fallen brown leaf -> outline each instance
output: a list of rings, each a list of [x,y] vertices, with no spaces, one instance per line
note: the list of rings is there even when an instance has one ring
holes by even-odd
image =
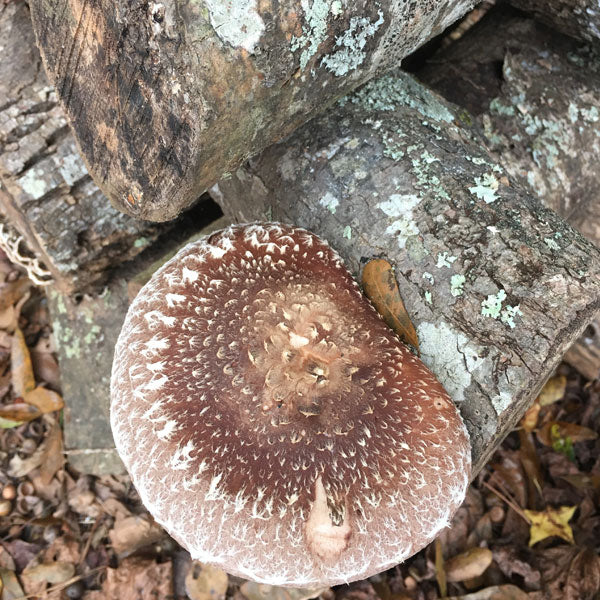
[[[1,312],[13,306],[27,291],[32,286],[32,282],[26,277],[21,277],[21,278],[5,283],[0,286],[0,312]]]
[[[572,528],[568,524],[578,506],[564,506],[557,509],[548,507],[543,511],[538,511],[524,510],[524,512],[531,523],[529,546],[532,546],[538,542],[552,536],[558,536],[570,543],[574,543]]]
[[[24,336],[20,328],[16,327],[13,337],[11,351],[11,365],[13,390],[16,397],[23,398],[27,392],[32,391],[35,387],[35,380],[29,350],[26,344]]]
[[[539,406],[547,406],[561,400],[564,396],[567,382],[567,378],[563,375],[557,375],[550,378],[543,387],[538,397]]]
[[[185,578],[185,590],[190,600],[224,600],[228,586],[228,575],[220,569],[209,565],[204,565],[195,561],[191,563],[190,568]]]
[[[43,582],[51,584],[63,583],[74,576],[75,572],[75,566],[67,562],[51,562],[49,563],[41,564],[31,567],[26,568],[21,575],[21,578],[27,579],[33,582]]]
[[[38,467],[39,467],[43,459],[42,454],[43,449],[40,446],[30,457],[22,458],[16,453],[9,462],[8,474],[12,477],[23,477]]]
[[[17,321],[17,312],[14,306],[9,306],[0,312],[0,329],[4,329],[13,330]]]
[[[533,404],[526,412],[520,422],[521,427],[528,433],[530,433],[536,429],[541,406],[538,399],[536,399]]]
[[[565,545],[554,548],[549,548],[543,551],[539,557],[543,570],[544,581],[550,598],[559,598],[565,600],[580,600],[595,598],[600,590],[600,558],[591,548],[581,548]]]
[[[513,546],[497,546],[492,549],[494,561],[501,571],[507,577],[511,579],[516,575],[522,578],[525,588],[535,590],[540,589],[541,585],[541,575],[539,571],[527,561],[522,558],[522,554]]]
[[[62,436],[62,431],[58,422],[55,422],[49,432],[47,437],[40,448],[42,452],[40,467],[40,477],[43,484],[48,485],[55,475],[62,467],[64,463]]]
[[[536,433],[538,440],[544,445],[552,447],[555,442],[555,436],[552,435],[555,430],[558,436],[563,439],[569,438],[574,443],[597,439],[598,433],[588,428],[572,423],[560,421],[550,421],[541,428]]]
[[[498,586],[492,586],[476,592],[464,595],[448,597],[445,600],[528,600],[528,594],[517,587],[513,585],[502,585]]]
[[[446,570],[448,581],[453,582],[459,582],[474,578],[482,575],[492,562],[493,558],[492,552],[486,548],[473,548],[446,561]]]
[[[0,587],[2,600],[14,600],[23,597],[25,592],[22,588],[14,571],[0,567],[0,581],[3,585]]]
[[[572,474],[573,475],[566,474],[559,476],[579,490],[592,490],[592,489],[600,491],[600,475]]]
[[[524,428],[518,431],[520,443],[519,456],[526,475],[528,479],[528,496],[527,505],[533,508],[536,506],[536,500],[541,491],[543,483],[543,476],[539,460],[534,443],[532,434],[527,432]]]
[[[153,543],[161,539],[165,534],[164,530],[157,525],[140,516],[127,516],[116,521],[113,528],[109,533],[109,536],[114,550],[118,556],[123,557],[127,556],[146,545]]]
[[[148,560],[130,557],[122,561],[118,568],[114,569],[110,568],[106,569],[107,574],[102,587],[102,591],[86,595],[86,597],[102,600],[151,600],[164,599],[172,597],[172,562],[158,563],[154,560]]]
[[[37,407],[42,414],[53,412],[62,409],[64,406],[64,402],[62,398],[58,393],[40,386],[37,386],[36,388],[26,393],[23,398],[26,403]]]
[[[60,373],[57,361],[52,352],[48,350],[51,346],[47,339],[41,339],[35,347],[31,350],[30,354],[35,375],[38,381],[42,381],[48,384],[49,387],[56,390],[60,390]]]
[[[364,291],[386,323],[403,341],[419,350],[419,342],[415,329],[403,303],[392,267],[387,261],[380,259],[369,261],[364,268],[362,276],[362,283]]]
[[[240,588],[241,593],[249,600],[308,600],[318,597],[329,588],[325,587],[315,588],[287,588],[258,583],[247,581]]]
[[[440,594],[444,598],[447,594],[447,577],[444,560],[442,544],[439,536],[435,541],[435,570],[436,580]]]
[[[11,421],[22,422],[28,422],[38,417],[42,414],[38,408],[29,404],[22,402],[0,405],[0,418]]]

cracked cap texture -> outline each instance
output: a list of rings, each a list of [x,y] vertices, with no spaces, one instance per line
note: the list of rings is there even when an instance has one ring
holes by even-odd
[[[332,249],[318,237],[300,228],[271,223],[233,226],[187,246],[156,273],[132,303],[116,347],[111,386],[111,420],[117,448],[145,505],[160,524],[198,560],[218,565],[230,573],[263,583],[301,587],[338,584],[366,577],[399,563],[422,548],[446,525],[464,498],[470,475],[470,449],[466,430],[457,410],[439,382],[384,323]]]

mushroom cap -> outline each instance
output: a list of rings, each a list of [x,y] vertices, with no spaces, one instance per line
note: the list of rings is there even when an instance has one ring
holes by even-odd
[[[470,449],[467,431],[451,399],[427,367],[387,327],[329,245],[305,229],[275,223],[232,226],[189,245],[157,271],[132,302],[116,347],[111,384],[111,421],[117,448],[143,501],[153,516],[195,559],[216,565],[233,574],[263,583],[301,587],[343,583],[370,576],[404,560],[429,543],[448,522],[464,498],[470,476]]]

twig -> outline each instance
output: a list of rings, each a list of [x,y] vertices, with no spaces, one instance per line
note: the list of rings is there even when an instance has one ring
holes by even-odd
[[[524,512],[518,505],[508,498],[498,490],[485,481],[482,480],[482,484],[502,500],[510,507],[530,525],[531,525],[531,521]]]

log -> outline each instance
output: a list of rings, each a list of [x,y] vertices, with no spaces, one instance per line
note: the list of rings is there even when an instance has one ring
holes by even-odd
[[[422,358],[442,382],[459,407],[470,431],[475,473],[481,468],[508,432],[514,427],[545,381],[600,306],[600,252],[576,230],[509,179],[505,170],[487,153],[467,111],[451,105],[400,71],[370,82],[322,116],[312,120],[284,142],[270,148],[212,189],[211,194],[236,221],[270,218],[304,226],[325,238],[341,253],[351,271],[358,276],[365,261],[380,256],[393,263],[401,293],[418,333]]]
[[[202,192],[249,157],[278,140],[381,69],[391,66],[465,13],[477,0],[392,0],[344,2],[340,0],[238,0],[225,3],[218,0],[148,2],[144,0],[101,0],[91,3],[67,0],[30,0],[34,27],[50,81],[54,83],[92,177],[119,210],[139,218],[161,221],[171,219],[198,199]]]
[[[600,173],[597,167],[600,162],[600,60],[592,60],[595,48],[562,35],[512,9],[500,6],[488,14],[456,43],[431,57],[426,67],[418,72],[419,78],[447,98],[475,113],[493,155],[519,183],[547,206],[558,213],[596,245],[600,247],[600,212],[597,205],[597,191],[600,187]],[[565,355],[565,360],[591,380],[600,376],[600,320],[597,319]]]
[[[513,5],[534,15],[538,19],[564,33],[583,40],[592,41],[600,39],[600,7],[597,0],[509,0]]]
[[[91,179],[80,156],[55,92],[46,79],[36,46],[28,7],[22,2],[0,3],[0,212],[16,229],[27,247],[44,263],[58,288],[65,292],[84,291],[106,279],[107,266],[131,259],[149,246],[158,235],[167,231],[171,226],[143,222],[124,215],[112,207]]]

